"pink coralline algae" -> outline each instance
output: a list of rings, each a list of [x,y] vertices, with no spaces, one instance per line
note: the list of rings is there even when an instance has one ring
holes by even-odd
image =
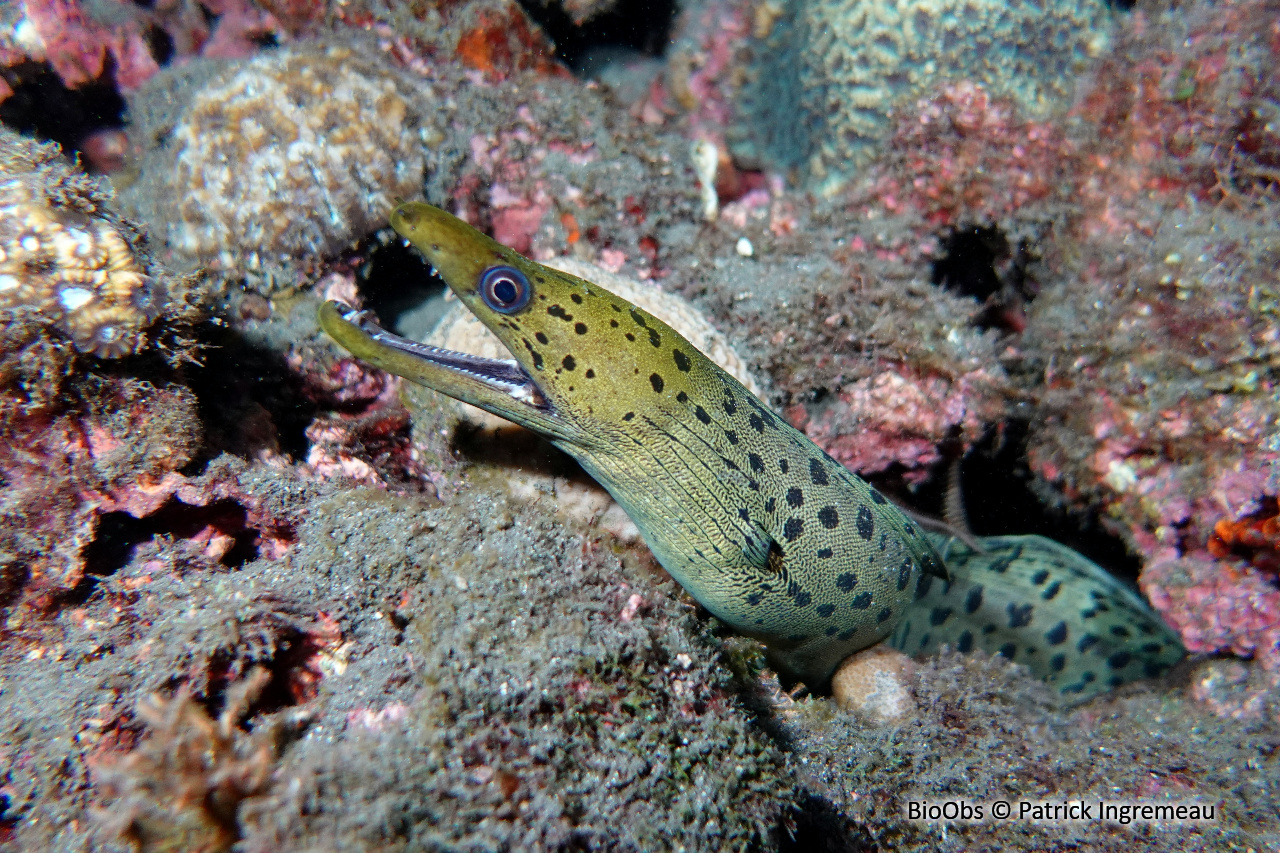
[[[11,66],[25,60],[46,61],[69,88],[99,79],[110,62],[118,83],[127,88],[136,88],[159,69],[139,29],[131,27],[111,27],[93,20],[75,0],[38,0],[21,5],[23,15],[0,43],[0,65]]]
[[[981,436],[986,423],[998,419],[1000,412],[990,392],[991,378],[983,376],[981,370],[952,382],[938,376],[917,377],[903,367],[853,382],[836,393],[834,402],[811,413],[802,406],[791,406],[786,413],[790,421],[846,467],[865,474],[881,473],[895,464],[905,466],[908,482],[919,482],[928,475],[930,467],[941,459],[939,444],[959,427],[969,437]]]
[[[7,485],[0,515],[6,522],[4,548],[24,563],[28,592],[38,595],[68,591],[77,584],[85,571],[84,552],[94,535],[105,495],[118,494],[156,482],[189,460],[196,437],[179,426],[186,418],[194,418],[194,401],[188,394],[147,389],[122,385],[109,389],[99,403],[110,401],[116,417],[100,419],[69,414],[58,417],[38,412],[23,416],[14,412],[5,422],[7,440],[0,451],[0,470]],[[111,476],[122,467],[125,476]]]
[[[1139,581],[1163,616],[1182,631],[1187,648],[1255,654],[1272,668],[1280,669],[1274,642],[1280,635],[1280,594],[1272,567],[1274,552],[1255,539],[1252,524],[1280,491],[1280,454],[1275,386],[1268,366],[1280,361],[1280,340],[1272,317],[1277,291],[1273,262],[1260,235],[1269,225],[1223,212],[1182,214],[1170,212],[1164,228],[1151,238],[1098,239],[1069,288],[1047,288],[1031,309],[1029,333],[1049,365],[1037,422],[1033,426],[1027,454],[1032,469],[1071,503],[1098,505],[1148,564]]]
[[[517,251],[529,254],[544,215],[552,208],[555,198],[538,165],[554,150],[581,165],[599,158],[599,154],[588,140],[575,144],[546,140],[544,127],[535,119],[526,107],[516,112],[517,124],[495,133],[473,136],[470,141],[472,170],[454,189],[461,217],[470,221],[479,221],[483,208],[487,206],[494,238]],[[487,204],[482,207],[479,198],[487,190]]]
[[[1099,138],[1085,164],[1081,196],[1090,209],[1089,231],[1123,231],[1146,219],[1147,201],[1153,196],[1190,193],[1203,201],[1220,202],[1276,183],[1275,161],[1280,145],[1271,113],[1280,85],[1280,30],[1276,25],[1274,5],[1263,0],[1196,5],[1158,16],[1136,10],[1128,26],[1120,30],[1117,47],[1094,74],[1091,85],[1076,111],[1100,129]]]
[[[327,348],[293,347],[286,357],[289,368],[300,383],[302,395],[319,410],[304,431],[308,444],[306,459],[296,470],[303,478],[348,480],[378,488],[409,483],[420,485],[429,478],[410,442],[410,415],[400,398],[401,380]],[[325,298],[339,298],[350,304],[361,304],[352,275],[333,271],[320,285]],[[286,458],[273,451],[266,460],[280,470],[291,466]]]
[[[979,84],[961,82],[942,86],[932,97],[918,101],[914,110],[897,122],[885,155],[871,166],[866,176],[850,188],[849,197],[865,216],[868,210],[881,215],[897,215],[910,211],[922,217],[928,229],[971,222],[1011,222],[1011,218],[1042,210],[1052,201],[1062,202],[1072,185],[1062,177],[1077,155],[1063,131],[1050,122],[1027,119],[1012,99],[992,96]]]
[[[7,486],[0,514],[6,523],[3,548],[25,566],[24,600],[42,607],[76,586],[92,566],[87,563],[89,548],[106,513],[125,513],[134,518],[154,517],[179,540],[188,541],[193,554],[217,563],[238,543],[249,544],[260,556],[279,557],[293,540],[293,521],[279,517],[263,498],[254,494],[234,469],[219,465],[200,477],[189,477],[177,471],[189,461],[198,442],[194,398],[182,387],[157,388],[141,383],[117,380],[105,383],[94,392],[101,415],[90,409],[50,415],[12,416],[5,422],[8,439],[0,453],[0,472]]]
[[[113,22],[96,19],[90,8],[76,0],[30,0],[21,4],[18,18],[0,39],[0,67],[9,67],[25,61],[47,62],[68,89],[102,79],[109,70],[116,84],[126,90],[136,89],[157,72],[160,67],[148,44],[148,32],[164,32],[172,44],[176,59],[198,55],[217,58],[234,58],[248,55],[257,49],[252,39],[275,31],[278,27],[270,14],[256,8],[249,0],[212,0],[199,4],[185,0],[160,4],[150,9],[124,2],[107,3]],[[12,93],[0,79],[0,101]],[[216,22],[210,27],[208,15]]]
[[[304,378],[304,394],[324,408],[304,431],[309,443],[307,458],[299,473],[320,479],[346,479],[372,486],[386,487],[388,475],[396,481],[419,480],[425,476],[409,443],[409,414],[399,398],[400,380],[348,358],[342,358],[327,364],[308,362],[296,351],[289,356],[290,366]]]
[[[1280,673],[1280,592],[1275,578],[1240,560],[1217,560],[1202,550],[1184,557],[1155,562],[1146,566],[1140,579],[1141,588],[1162,615],[1179,633],[1189,651],[1212,653],[1228,652],[1257,660],[1271,673]]]

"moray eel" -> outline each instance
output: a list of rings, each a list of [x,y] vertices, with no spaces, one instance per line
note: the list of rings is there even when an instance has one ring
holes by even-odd
[[[463,303],[497,336],[515,358],[503,362],[444,350],[400,338],[379,328],[365,312],[331,301],[319,310],[320,325],[342,346],[368,363],[534,430],[576,459],[626,511],[663,567],[710,612],[733,629],[764,642],[775,667],[817,689],[845,657],[890,635],[903,651],[920,654],[947,643],[963,651],[978,647],[1025,663],[1063,690],[1081,697],[1168,666],[1177,641],[1131,592],[1077,554],[1040,537],[988,539],[986,555],[938,538],[951,552],[952,579],[933,542],[889,500],[814,445],[664,322],[597,285],[530,261],[446,212],[422,203],[405,203],[392,212],[392,227],[420,251]]]
[[[905,653],[918,656],[934,653],[945,644],[963,653],[978,649],[1022,663],[1051,685],[1069,703],[1083,701],[1134,679],[1160,676],[1186,655],[1178,635],[1165,625],[1145,601],[1107,571],[1075,551],[1051,539],[1034,535],[978,538],[981,553],[953,539],[931,534],[952,574],[949,582],[922,577],[917,600],[904,616],[888,643]]]
[[[594,284],[528,260],[446,212],[422,203],[405,203],[394,210],[390,224],[423,254],[456,295],[509,349],[515,360],[495,361],[442,350],[399,338],[375,326],[365,313],[331,301],[319,309],[324,331],[361,360],[530,428],[575,458],[626,510],[661,565],[712,614],[737,631],[763,641],[776,667],[815,688],[824,684],[841,659],[888,636],[911,603],[922,574],[946,579],[944,565],[921,529],[875,489],[842,466],[776,414],[664,322]]]

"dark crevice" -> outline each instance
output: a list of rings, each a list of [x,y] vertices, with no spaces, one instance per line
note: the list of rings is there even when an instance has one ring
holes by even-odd
[[[109,65],[100,78],[73,88],[67,88],[48,64],[27,61],[0,70],[0,75],[13,91],[12,95],[0,103],[0,122],[17,132],[59,144],[70,157],[76,155],[86,137],[99,130],[122,127],[126,103],[116,89],[113,70]]]
[[[879,848],[867,832],[826,798],[809,792],[795,805],[795,811],[787,816],[787,825],[778,834],[777,850],[781,853],[875,853]]]
[[[418,339],[433,326],[445,307],[439,299],[447,287],[438,275],[433,275],[419,252],[396,238],[383,244],[374,246],[367,252],[367,259],[359,271],[359,284],[365,307],[372,311],[383,328],[406,337]]]
[[[11,812],[12,802],[9,794],[0,792],[0,846],[15,841],[18,820],[17,816]],[[4,780],[7,785],[11,782],[10,777],[6,774]]]
[[[269,658],[249,661],[229,652],[218,652],[210,662],[209,681],[199,702],[215,720],[225,707],[227,690],[236,682],[244,678],[253,666],[261,666],[269,672],[270,678],[257,697],[248,707],[244,716],[247,719],[293,707],[311,698],[312,690],[301,687],[297,675],[306,669],[311,660],[320,649],[311,636],[300,626],[291,626],[273,638],[275,646]]]
[[[222,451],[251,458],[258,450],[271,449],[262,442],[277,441],[279,450],[295,459],[304,459],[310,445],[304,432],[321,408],[307,397],[302,382],[280,353],[253,342],[231,328],[218,327],[207,330],[207,342],[201,366],[187,369],[188,385],[197,396],[201,421],[206,430],[206,443],[189,468],[196,471]],[[274,429],[254,429],[252,424],[267,417]]]
[[[269,49],[278,47],[280,43],[279,39],[276,33],[272,32],[257,32],[247,34],[246,38],[257,47],[261,49]]]
[[[941,238],[943,255],[933,263],[932,282],[951,291],[983,301],[1000,292],[1004,286],[995,268],[997,261],[1010,253],[1008,240],[996,226],[970,226],[955,229]]]
[[[175,43],[171,36],[162,28],[152,23],[143,34],[149,50],[158,65],[164,66],[170,62],[175,52]]]
[[[955,229],[940,236],[942,253],[933,263],[931,279],[935,285],[978,301],[983,307],[971,322],[980,328],[996,328],[1011,332],[1021,332],[1025,326],[1025,306],[1036,296],[1037,288],[1028,270],[1035,257],[1026,239],[1012,244],[1003,231],[995,225],[969,225]]]
[[[107,512],[100,517],[94,539],[86,548],[84,554],[85,573],[77,585],[60,599],[64,606],[76,606],[89,602],[103,579],[118,572],[133,560],[137,547],[150,542],[157,536],[167,536],[177,540],[192,539],[202,533],[213,533],[232,537],[232,543],[218,561],[227,568],[237,568],[257,558],[260,531],[247,525],[248,514],[244,507],[232,500],[217,501],[207,506],[192,506],[172,498],[156,512],[139,519],[125,512]],[[291,537],[293,531],[284,531],[285,535]]]
[[[247,512],[244,507],[232,500],[217,501],[207,506],[192,506],[172,498],[155,513],[140,519],[123,512],[108,512],[100,517],[96,536],[85,551],[86,572],[98,576],[111,576],[132,561],[136,547],[151,541],[155,536],[166,535],[178,539],[190,539],[210,530],[218,534],[231,536],[234,543],[219,560],[222,565],[235,568],[257,558],[257,540],[260,533],[247,525]]]
[[[31,576],[30,568],[25,562],[13,555],[5,555],[4,561],[0,563],[0,608],[7,607],[19,599]]]
[[[1033,476],[1026,462],[1027,423],[1011,421],[1006,423],[1002,434],[992,432],[961,460],[961,479],[966,516],[973,533],[980,536],[1038,534],[1055,540],[1074,549],[1126,581],[1135,583],[1141,567],[1139,558],[1130,553],[1123,540],[1104,529],[1096,513],[1070,512],[1044,505],[1031,487]],[[941,518],[944,497],[948,484],[949,459],[939,465],[933,477],[912,495],[908,505]]]
[[[580,71],[583,58],[593,49],[604,47],[622,47],[655,57],[661,57],[668,44],[677,9],[676,0],[620,0],[613,9],[577,25],[559,3],[538,0],[520,0],[525,12],[540,26],[555,45],[557,55],[576,72]]]

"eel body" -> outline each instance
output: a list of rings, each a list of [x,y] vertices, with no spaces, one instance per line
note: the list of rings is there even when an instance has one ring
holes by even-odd
[[[944,565],[921,529],[869,484],[855,476],[776,414],[664,322],[594,284],[530,261],[442,210],[420,203],[405,203],[392,212],[391,225],[423,254],[456,295],[510,350],[513,361],[486,360],[406,341],[380,329],[363,313],[331,301],[320,309],[320,324],[338,343],[365,361],[532,429],[575,458],[626,511],[663,567],[710,612],[736,630],[764,642],[776,667],[814,687],[824,684],[841,659],[888,636],[911,604],[922,575],[946,578]]]
[[[778,669],[817,689],[844,658],[893,634],[893,645],[911,654],[927,653],[945,643],[962,651],[982,649],[1025,663],[1070,699],[1085,698],[1129,679],[1161,673],[1183,654],[1175,635],[1122,583],[1071,550],[1041,537],[998,537],[982,540],[986,554],[926,533],[879,492],[833,459],[661,320],[591,282],[532,262],[442,210],[420,203],[405,203],[392,212],[392,227],[418,249],[463,303],[498,337],[514,359],[486,359],[405,340],[378,327],[366,313],[332,301],[320,307],[320,324],[337,342],[362,360],[536,431],[579,461],[627,512],[664,568],[709,611],[735,630],[763,641]],[[950,554],[945,565],[934,543]]]
[[[978,649],[1022,663],[1051,685],[1067,703],[1085,700],[1134,679],[1160,676],[1186,655],[1179,638],[1141,597],[1100,566],[1065,545],[1038,535],[979,537],[980,552],[958,541],[931,533],[950,571],[950,580],[922,579],[917,598],[887,642],[902,652],[917,656],[931,654],[944,645],[965,653]]]

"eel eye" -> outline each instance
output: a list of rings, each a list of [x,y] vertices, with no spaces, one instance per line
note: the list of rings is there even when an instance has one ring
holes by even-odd
[[[479,284],[480,293],[485,304],[490,308],[500,313],[511,314],[520,310],[528,304],[531,296],[531,288],[527,278],[522,272],[510,266],[500,265],[488,268],[481,276]]]

